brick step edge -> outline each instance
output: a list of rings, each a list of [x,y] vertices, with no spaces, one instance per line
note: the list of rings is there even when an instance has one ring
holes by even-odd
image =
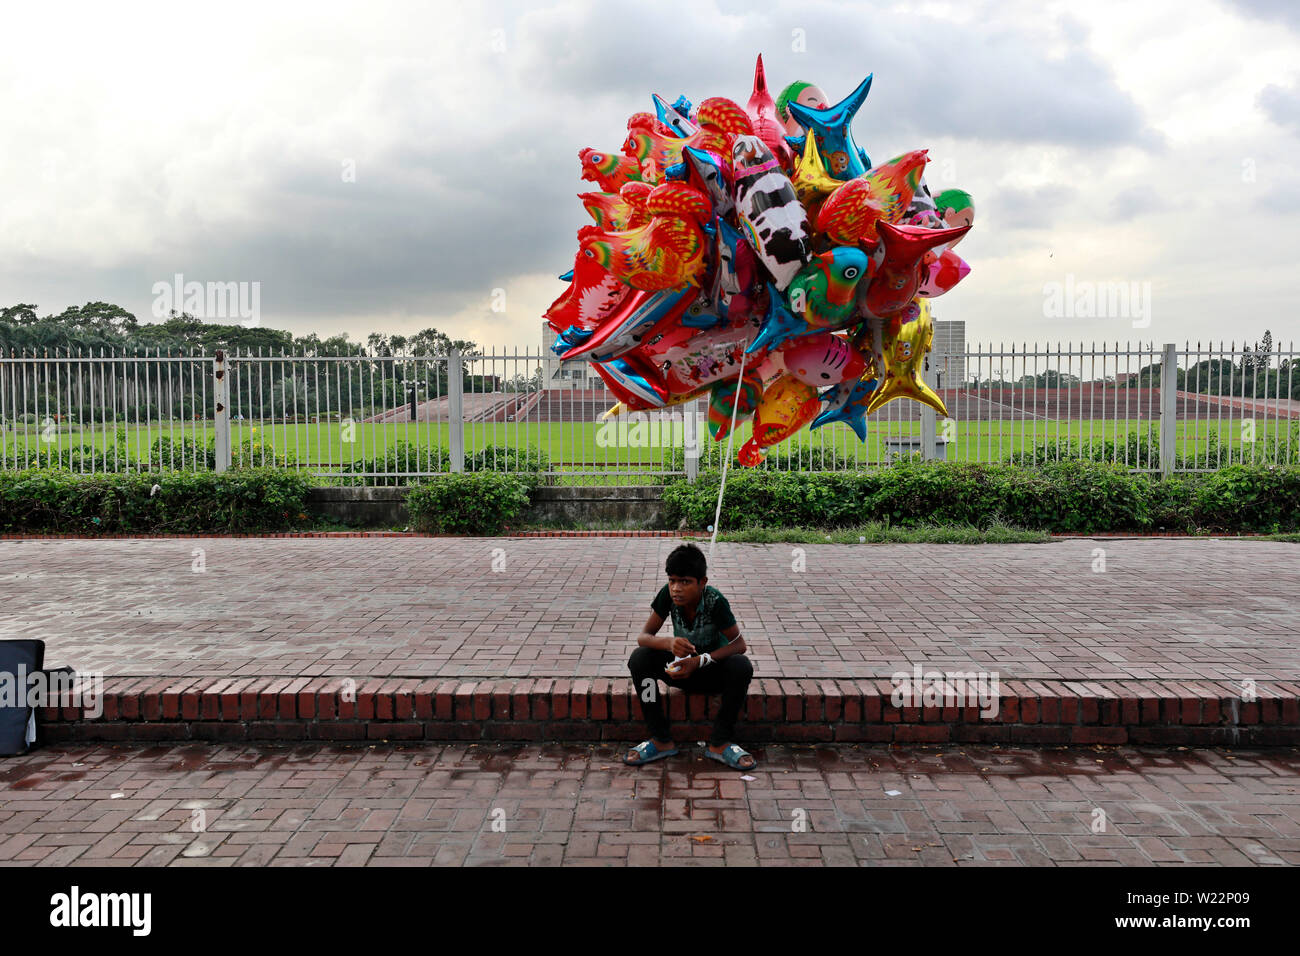
[[[461,721],[276,721],[188,722],[113,722],[91,721],[52,724],[38,727],[38,745],[61,743],[212,742],[244,741],[383,742],[517,741],[571,743],[619,741],[633,743],[646,737],[646,726],[640,721],[555,721],[551,722]],[[738,725],[737,740],[742,743],[1006,744],[1011,745],[1132,745],[1210,747],[1292,747],[1300,745],[1300,726],[1115,726],[924,724],[804,724],[745,722]],[[678,743],[707,739],[710,723],[676,723],[673,729]]]
[[[79,697],[79,685],[37,709],[47,732],[58,735],[60,725],[75,725],[77,735],[97,733],[112,725],[175,726],[164,733],[198,734],[203,724],[242,726],[275,739],[330,739],[309,728],[353,722],[362,727],[358,740],[391,725],[394,736],[420,726],[419,738],[433,739],[443,731],[460,740],[454,725],[471,724],[482,729],[493,724],[520,725],[516,732],[551,735],[565,724],[600,739],[602,723],[639,722],[640,710],[627,678],[417,679],[144,677],[106,679],[96,708],[94,696]],[[1258,680],[1254,700],[1244,701],[1235,682],[1113,681],[1000,681],[996,712],[984,717],[979,706],[954,701],[942,706],[895,706],[891,680],[754,679],[741,717],[745,724],[771,726],[804,735],[782,739],[828,740],[876,726],[890,730],[892,740],[953,733],[956,727],[980,728],[979,733],[1014,726],[1022,737],[1035,728],[1098,729],[1112,737],[1144,728],[1198,728],[1206,732],[1242,733],[1246,727],[1300,734],[1300,682]],[[666,696],[670,720],[704,720],[716,712],[719,698],[673,692]],[[1080,737],[1077,742],[1114,742]]]

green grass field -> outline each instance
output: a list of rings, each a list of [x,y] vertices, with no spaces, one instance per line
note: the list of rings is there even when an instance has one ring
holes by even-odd
[[[543,450],[558,470],[573,470],[574,463],[586,463],[596,470],[663,469],[682,445],[682,423],[660,425],[630,422],[618,426],[617,419],[608,423],[466,424],[465,445],[467,456],[489,445]],[[388,448],[403,440],[415,447],[449,447],[449,427],[446,423],[356,424],[349,436],[338,422],[314,424],[231,425],[233,446],[255,439],[300,462],[319,467],[382,457]],[[950,461],[997,461],[1041,443],[1125,441],[1127,436],[1158,432],[1158,424],[1146,420],[1053,422],[940,420],[939,434],[953,439]],[[866,463],[887,460],[886,440],[921,434],[919,422],[869,421],[867,442],[860,442],[848,426],[839,422],[809,433],[806,429],[774,449],[788,452],[796,447],[813,456],[833,453]],[[1287,447],[1287,423],[1261,420],[1254,424],[1254,442],[1243,441],[1243,422],[1179,422],[1178,451],[1181,456],[1204,449],[1209,435],[1217,434],[1224,458],[1252,460],[1251,449],[1259,451],[1259,461],[1272,460],[1265,451],[1265,442],[1277,435],[1283,455]],[[46,441],[39,426],[20,426],[0,433],[0,447],[5,457],[19,457],[84,445],[110,451],[116,441],[116,430],[99,427],[55,432]],[[165,422],[126,429],[126,445],[134,458],[142,457],[159,437],[196,440],[205,446],[214,433],[211,424]],[[1300,423],[1291,424],[1292,459],[1300,454]],[[748,422],[737,431],[735,449],[751,435]],[[713,442],[704,428],[701,439],[708,446],[726,448]]]

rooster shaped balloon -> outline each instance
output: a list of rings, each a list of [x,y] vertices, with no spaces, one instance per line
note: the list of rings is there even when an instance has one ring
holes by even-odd
[[[552,349],[561,359],[590,361],[619,402],[605,414],[663,408],[708,395],[710,436],[722,441],[736,422],[753,426],[737,455],[741,465],[758,465],[769,448],[808,427],[843,421],[865,442],[866,418],[894,399],[908,398],[948,415],[942,399],[921,377],[934,332],[930,299],[950,292],[971,270],[953,249],[972,228],[975,205],[966,191],[951,188],[933,196],[923,179],[929,151],[916,149],[874,166],[851,129],[871,90],[872,75],[836,104],[807,81],[790,82],[774,100],[760,55],[746,105],[719,95],[698,102],[652,96],[653,110],[632,114],[620,150],[580,149],[581,178],[598,188],[578,195],[594,224],[581,227],[569,285],[544,315],[557,336]]]

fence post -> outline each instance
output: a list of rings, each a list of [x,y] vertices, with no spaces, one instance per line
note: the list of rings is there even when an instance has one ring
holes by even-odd
[[[449,415],[451,470],[454,474],[464,472],[464,424],[463,401],[463,356],[459,349],[452,348],[448,358],[448,405]]]
[[[937,411],[928,405],[921,405],[921,438],[922,458],[926,461],[931,461],[937,459]],[[931,355],[924,360],[923,371],[923,381],[933,389],[937,383],[937,371],[931,369],[930,361]]]
[[[1176,457],[1177,425],[1176,415],[1177,405],[1177,365],[1176,346],[1172,343],[1166,343],[1161,367],[1160,396],[1161,405],[1159,439],[1161,474],[1168,477],[1173,471]]]
[[[684,447],[684,460],[686,477],[688,482],[695,482],[697,478],[700,451],[698,425],[698,399],[693,399],[683,405]]]
[[[217,349],[213,359],[215,452],[215,469],[218,474],[229,469],[231,462],[231,441],[229,411],[229,367],[225,350]]]

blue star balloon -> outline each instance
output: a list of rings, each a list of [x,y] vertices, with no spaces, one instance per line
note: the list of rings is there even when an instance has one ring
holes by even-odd
[[[869,159],[853,140],[851,129],[852,120],[869,93],[873,75],[868,75],[851,94],[839,103],[825,109],[817,109],[793,102],[786,104],[790,114],[806,130],[813,134],[831,175],[839,180],[849,180],[861,175],[870,168]],[[798,147],[802,150],[803,142],[799,137]]]
[[[767,286],[769,295],[769,308],[763,319],[759,335],[746,349],[746,354],[751,354],[763,348],[774,348],[787,339],[815,331],[804,319],[795,315],[786,307],[783,295],[769,282]]]
[[[853,383],[843,382],[829,388],[819,396],[829,405],[810,423],[810,431],[834,421],[843,421],[849,424],[861,442],[866,440],[865,418],[868,404],[879,384],[878,378],[874,377],[868,379],[864,377]]]

